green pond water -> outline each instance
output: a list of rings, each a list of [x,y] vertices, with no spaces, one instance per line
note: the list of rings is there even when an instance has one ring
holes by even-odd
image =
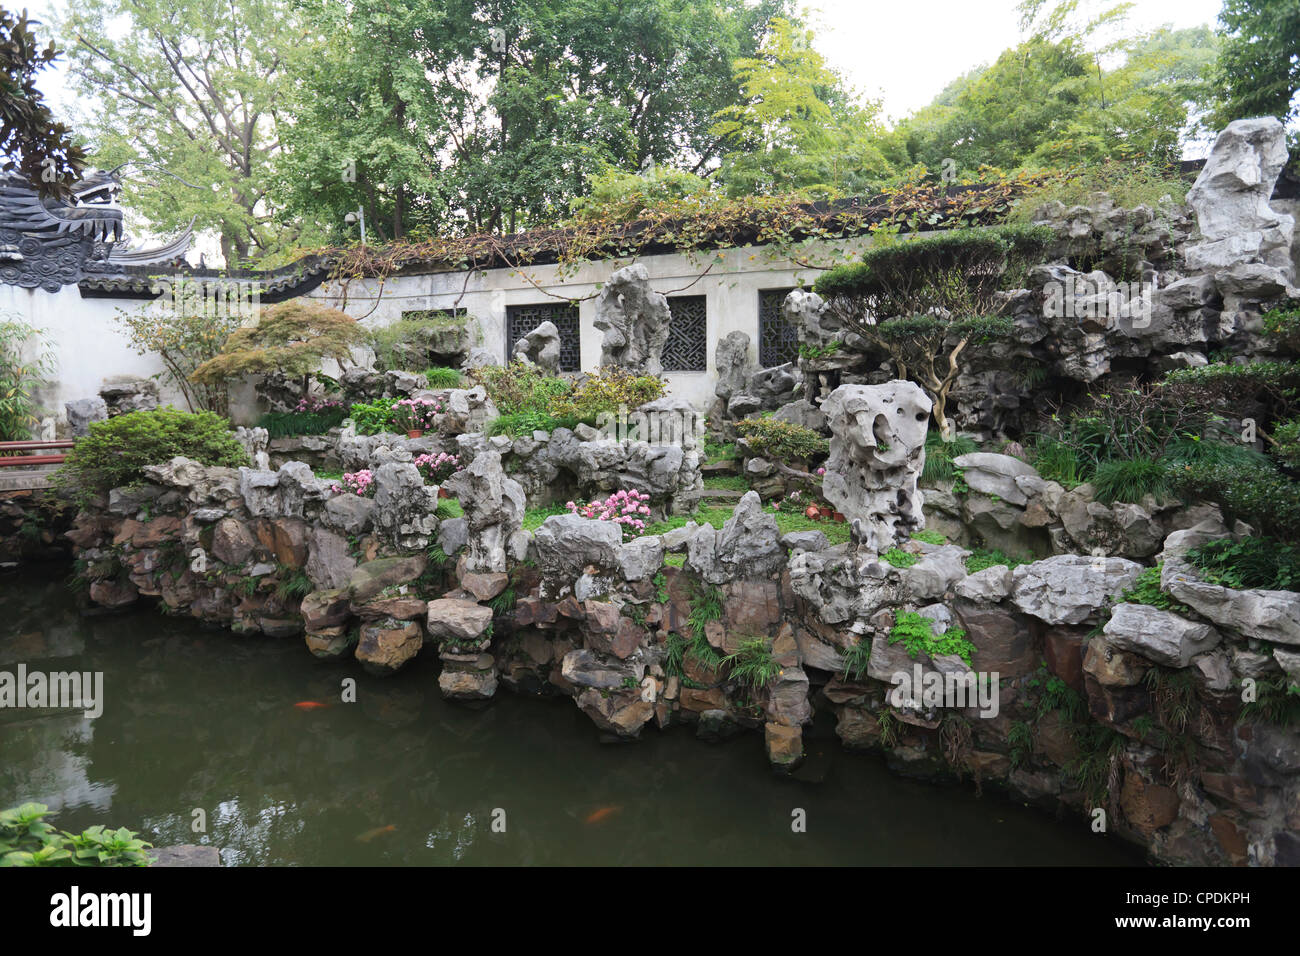
[[[443,701],[438,692],[436,659],[427,653],[394,678],[370,678],[357,665],[317,662],[298,639],[242,637],[146,609],[121,616],[81,617],[57,570],[0,577],[0,670],[103,672],[104,713],[92,720],[75,711],[0,709],[0,808],[33,799],[59,810],[53,822],[71,831],[102,822],[137,830],[156,845],[210,843],[220,848],[225,865],[634,864],[1141,865],[1140,852],[1116,839],[1090,833],[1085,819],[1027,808],[998,793],[929,785],[892,775],[878,757],[844,753],[823,718],[807,740],[815,782],[777,778],[768,770],[761,733],[748,733],[716,745],[697,741],[689,728],[647,730],[636,744],[603,745],[593,724],[567,700],[519,697],[503,689],[487,708],[475,711]],[[313,709],[295,708],[302,701],[337,701],[342,678],[356,678],[358,702]],[[191,832],[196,808],[206,813],[207,834]],[[790,829],[795,809],[806,814],[806,833]],[[503,809],[506,832],[492,832],[493,813]]]

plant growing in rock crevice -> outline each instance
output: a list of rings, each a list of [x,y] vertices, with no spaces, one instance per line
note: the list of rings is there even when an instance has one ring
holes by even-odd
[[[721,663],[728,668],[730,677],[752,691],[765,688],[771,684],[782,671],[781,665],[773,656],[766,640],[760,637],[741,640],[735,652],[723,658]]]

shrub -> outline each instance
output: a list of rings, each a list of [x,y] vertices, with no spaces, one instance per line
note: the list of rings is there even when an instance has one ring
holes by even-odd
[[[413,462],[424,478],[426,482],[440,484],[461,468],[459,457],[442,452],[435,454],[424,454],[416,457]]]
[[[902,643],[911,658],[915,659],[923,652],[931,658],[948,655],[958,655],[968,666],[972,666],[974,645],[966,636],[966,632],[958,628],[950,628],[938,636],[933,633],[932,621],[915,612],[899,612],[888,638],[890,644]]]
[[[665,394],[665,383],[658,378],[615,367],[602,367],[596,375],[586,376],[573,390],[569,396],[556,402],[553,412],[559,417],[569,417],[594,425],[601,413],[618,413],[621,407],[630,411]]]
[[[1300,539],[1300,484],[1283,474],[1267,462],[1260,464],[1187,465],[1170,471],[1170,488],[1187,500],[1201,499],[1219,504],[1229,520],[1240,519],[1266,533],[1288,540]]]
[[[179,388],[191,410],[209,410],[224,415],[228,410],[228,392],[224,379],[202,384],[193,380],[192,375],[204,364],[220,355],[230,336],[239,329],[247,314],[243,308],[209,310],[186,305],[184,301],[185,290],[198,289],[199,281],[178,280],[176,291],[179,308],[160,312],[156,307],[146,307],[133,312],[120,311],[114,318],[124,329],[133,347],[142,355],[152,353],[158,356],[165,369],[164,378]]]
[[[1013,568],[1033,560],[1009,556],[997,549],[985,549],[981,548],[973,551],[965,560],[965,566],[968,573],[973,574],[991,567],[1002,565]]]
[[[132,412],[90,425],[90,434],[78,440],[62,466],[54,475],[54,482],[83,500],[94,494],[141,481],[143,466],[165,463],[177,455],[192,459],[204,465],[235,467],[250,464],[246,452],[230,431],[226,420],[211,412],[187,413],[169,406],[153,410]]]
[[[1181,614],[1189,613],[1191,609],[1175,600],[1161,589],[1162,563],[1143,571],[1137,578],[1132,587],[1123,592],[1122,598],[1124,602],[1146,605]]]
[[[101,825],[92,826],[78,834],[57,830],[43,818],[51,814],[46,804],[27,803],[20,806],[0,812],[0,867],[79,866],[121,867],[150,865],[152,859],[145,851],[153,845],[139,839],[137,834],[124,828],[110,830]]]
[[[1300,353],[1300,304],[1293,302],[1286,307],[1278,307],[1264,314],[1262,318],[1265,333],[1277,342],[1282,348],[1294,353]]]
[[[395,401],[391,408],[392,418],[394,425],[404,431],[417,430],[421,431],[433,428],[436,424],[436,416],[443,412],[442,400],[423,398],[405,398]]]
[[[292,411],[267,413],[258,420],[257,425],[267,430],[270,438],[322,434],[341,424],[348,414],[348,408],[339,400],[304,396]]]
[[[1058,201],[1069,207],[1091,204],[1095,192],[1106,192],[1118,207],[1129,209],[1139,205],[1157,206],[1166,196],[1175,203],[1182,203],[1189,184],[1178,177],[1176,171],[1155,163],[1108,160],[1104,162],[1071,168],[1064,175],[1048,178],[1040,184],[1031,184],[1014,203],[1007,220],[1014,222],[1031,222],[1038,208],[1046,202]]]
[[[909,377],[923,387],[933,400],[933,417],[944,437],[952,430],[946,415],[947,397],[961,371],[960,355],[970,346],[980,345],[1011,334],[1012,320],[996,315],[997,294],[1005,285],[1019,285],[1028,263],[1039,256],[1054,236],[1049,228],[1004,227],[985,230],[956,230],[920,239],[876,245],[864,252],[859,262],[835,267],[820,276],[813,289],[825,298],[829,309],[845,326],[888,355],[902,377]]]
[[[577,420],[570,418],[560,418],[544,412],[528,411],[502,415],[489,422],[485,430],[486,436],[507,435],[513,438],[530,435],[534,431],[552,432],[559,428],[572,428],[579,424]]]
[[[211,386],[250,375],[273,372],[302,379],[302,392],[306,394],[311,373],[319,367],[323,359],[332,359],[341,363],[351,360],[351,348],[360,342],[364,331],[356,319],[339,310],[304,299],[295,299],[271,307],[264,312],[256,324],[233,331],[225,342],[220,353],[198,365],[190,375],[190,380],[198,384]]]
[[[1137,502],[1150,493],[1161,498],[1168,490],[1168,468],[1163,462],[1140,460],[1104,461],[1098,466],[1091,479],[1097,500],[1105,504],[1117,502]]]
[[[1187,555],[1188,560],[1210,582],[1237,589],[1300,590],[1300,546],[1288,544],[1265,537],[1248,537],[1240,540],[1220,539],[1204,543],[1190,550]]]
[[[1295,468],[1300,468],[1300,417],[1282,424],[1275,428],[1273,437],[1276,443],[1275,452],[1282,461]]]
[[[487,366],[473,370],[470,375],[477,383],[482,384],[498,410],[503,416],[524,412],[549,414],[556,404],[569,398],[575,388],[571,380],[546,375],[539,367],[521,362],[513,362],[503,366]]]
[[[735,426],[737,433],[744,438],[751,452],[757,456],[784,462],[798,462],[827,456],[830,442],[817,432],[804,426],[771,418],[757,418],[738,421]]]
[[[782,671],[781,666],[773,656],[764,639],[754,638],[740,641],[735,652],[723,658],[722,663],[730,668],[730,676],[738,682],[752,690],[764,688],[771,684]]]
[[[0,322],[0,441],[30,440],[33,428],[39,421],[35,393],[52,369],[52,354],[41,331],[20,321],[4,320]]]
[[[956,435],[950,440],[945,441],[942,435],[935,431],[927,433],[925,448],[925,461],[920,480],[929,486],[942,481],[952,480],[957,476],[952,461],[958,457],[978,451],[978,446],[970,436]]]
[[[380,398],[370,402],[356,403],[349,408],[348,417],[352,419],[358,434],[370,435],[393,431],[396,427],[395,417],[393,408],[397,400]]]
[[[429,388],[433,389],[456,388],[462,387],[464,380],[461,372],[456,369],[444,367],[433,367],[426,369],[423,373]]]

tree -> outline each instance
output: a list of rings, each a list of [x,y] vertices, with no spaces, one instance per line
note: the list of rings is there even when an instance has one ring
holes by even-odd
[[[1214,115],[1215,124],[1220,128],[1233,119],[1268,115],[1277,117],[1286,123],[1300,114],[1300,23],[1300,0],[1225,0],[1219,19],[1222,35],[1216,73],[1221,94]]]
[[[957,78],[932,103],[899,125],[908,160],[938,171],[950,159],[958,171],[974,175],[983,164],[1004,169],[1096,162],[1120,158],[1164,165],[1176,162],[1190,128],[1189,117],[1205,93],[1203,76],[1214,56],[1215,40],[1207,29],[1159,30],[1141,36],[1123,32],[1118,40],[1105,40],[1106,30],[1120,24],[1127,5],[1114,6],[1088,22],[1074,23],[1077,4],[1067,0],[1047,10],[1041,1],[1022,4],[1022,25],[1028,35],[1019,45],[1003,52],[994,63]]]
[[[283,108],[293,62],[309,56],[319,40],[285,0],[79,0],[58,25],[70,52],[72,84],[96,106],[83,125],[96,146],[95,160],[108,167],[133,161],[145,175],[145,182],[128,179],[125,192],[129,206],[140,211],[155,230],[177,230],[196,218],[198,226],[218,229],[226,262],[232,266],[282,248],[290,240],[277,225],[267,199],[273,160],[279,150]]]
[[[899,378],[912,378],[928,392],[933,401],[933,418],[945,440],[952,439],[952,427],[946,416],[946,400],[961,371],[960,359],[967,348],[1011,334],[1012,320],[995,314],[996,295],[1008,278],[1021,277],[1026,266],[1053,238],[1050,229],[1004,227],[985,231],[959,230],[919,239],[878,245],[864,252],[860,261],[835,267],[818,278],[813,289],[825,299],[829,310],[847,329],[887,355],[895,365]]]
[[[754,53],[771,17],[789,7],[789,0],[631,0],[421,0],[396,6],[373,0],[310,0],[303,11],[328,39],[304,70],[291,104],[296,117],[278,175],[279,202],[288,214],[315,220],[314,233],[329,241],[356,237],[342,225],[345,213],[360,207],[375,238],[390,239],[459,231],[507,233],[556,222],[606,169],[649,171],[653,166],[700,172],[716,164],[725,146],[711,130],[714,113],[740,96],[730,68],[734,58]]]
[[[303,299],[295,299],[270,307],[256,324],[238,329],[227,338],[220,352],[196,367],[188,378],[198,385],[215,386],[251,375],[273,373],[302,378],[302,394],[306,395],[310,374],[319,369],[322,360],[331,359],[341,363],[351,361],[351,348],[361,341],[365,331],[356,319],[339,310]]]
[[[730,147],[717,174],[729,195],[767,195],[799,191],[821,197],[861,191],[870,183],[880,183],[892,170],[875,141],[883,133],[878,121],[879,103],[857,101],[811,45],[811,32],[784,18],[776,18],[757,56],[737,59],[733,68],[744,99],[719,111],[713,132]]]
[[[63,194],[85,167],[85,153],[81,146],[73,142],[70,130],[56,120],[35,83],[36,74],[51,64],[59,55],[52,41],[42,50],[32,28],[41,24],[28,19],[26,11],[16,15],[0,7],[0,148],[5,153],[4,171],[17,173],[36,185],[43,194]]]

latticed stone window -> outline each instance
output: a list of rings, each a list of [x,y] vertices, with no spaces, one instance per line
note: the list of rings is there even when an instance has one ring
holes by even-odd
[[[668,298],[671,314],[669,335],[662,354],[663,367],[665,371],[705,371],[707,367],[707,318],[706,295],[692,296],[677,296]]]
[[[795,361],[798,354],[798,330],[784,319],[781,306],[792,288],[759,290],[759,360],[762,367],[767,368]]]
[[[581,370],[579,308],[574,304],[559,302],[527,305],[507,306],[506,360],[510,359],[514,345],[518,340],[546,321],[552,322],[558,330],[561,338],[560,367],[562,371],[575,372]]]

